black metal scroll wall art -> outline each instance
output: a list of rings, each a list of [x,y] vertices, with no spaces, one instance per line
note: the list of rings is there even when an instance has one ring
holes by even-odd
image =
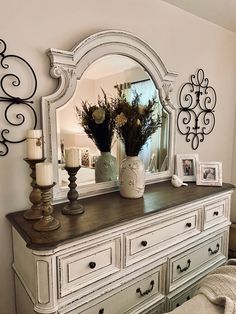
[[[213,87],[209,86],[209,82],[208,78],[206,78],[203,70],[199,69],[195,75],[191,75],[190,82],[184,84],[181,89],[179,95],[179,103],[180,107],[179,112],[177,118],[177,126],[180,133],[185,136],[187,142],[191,142],[192,149],[195,150],[198,148],[200,142],[204,142],[205,136],[210,134],[214,128],[215,124],[215,118],[214,111],[216,104],[217,96],[216,98],[216,93]]]
[[[35,94],[37,87],[37,81],[35,73],[32,67],[26,60],[19,56],[12,54],[6,54],[7,47],[4,40],[0,39],[0,104],[5,106],[1,108],[5,119],[2,123],[3,128],[0,134],[0,156],[5,156],[9,151],[9,144],[16,144],[25,141],[25,134],[19,139],[14,139],[11,137],[14,133],[14,138],[19,136],[20,133],[16,127],[25,126],[35,129],[37,124],[37,114],[32,106],[33,102],[31,99]],[[25,82],[24,87],[21,81]],[[29,116],[31,120],[25,118]],[[12,130],[9,130],[9,126],[11,126]]]

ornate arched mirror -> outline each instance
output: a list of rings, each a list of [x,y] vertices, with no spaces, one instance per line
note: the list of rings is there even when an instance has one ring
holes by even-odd
[[[133,93],[138,93],[143,105],[155,95],[157,102],[156,110],[162,118],[162,125],[152,136],[144,147],[140,155],[144,162],[146,171],[146,182],[150,183],[170,178],[173,172],[174,137],[175,129],[174,125],[175,117],[175,111],[169,96],[176,74],[168,72],[161,60],[152,48],[138,37],[126,32],[111,30],[97,33],[85,39],[71,51],[63,51],[51,48],[48,53],[51,60],[51,75],[59,80],[58,88],[53,94],[42,98],[43,128],[45,139],[45,156],[52,161],[54,169],[54,180],[57,184],[54,189],[54,199],[59,200],[65,198],[68,190],[68,178],[67,173],[64,169],[64,149],[70,147],[79,147],[82,167],[78,173],[77,180],[80,196],[87,196],[111,191],[117,189],[118,181],[95,183],[94,164],[99,153],[93,142],[88,138],[81,125],[76,108],[81,108],[82,102],[97,103],[98,97],[102,96],[103,90],[110,97],[117,97],[117,87],[121,88],[125,94],[127,99],[132,100]],[[112,145],[112,152],[118,160],[118,166],[124,155],[121,143],[115,138]]]

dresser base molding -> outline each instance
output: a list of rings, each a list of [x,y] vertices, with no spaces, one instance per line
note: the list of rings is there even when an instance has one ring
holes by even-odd
[[[125,314],[161,314],[178,306],[191,297],[198,281],[212,270],[225,263],[227,259],[229,238],[230,218],[230,203],[233,187],[229,185],[217,189],[205,187],[196,187],[196,194],[202,197],[193,197],[193,201],[183,201],[176,206],[169,207],[169,203],[174,204],[178,195],[175,188],[167,199],[168,207],[164,204],[162,195],[157,188],[163,208],[156,211],[152,210],[147,216],[145,211],[136,218],[113,223],[109,226],[81,234],[69,239],[66,230],[57,230],[47,235],[47,240],[41,232],[36,234],[43,239],[30,239],[31,229],[31,221],[21,220],[20,213],[11,214],[14,257],[13,269],[15,273],[17,314],[96,314],[100,313]],[[43,243],[49,241],[57,232],[60,238],[63,231],[65,238],[54,246]],[[98,203],[99,212],[95,213],[96,208],[91,207],[91,227],[94,218],[99,216],[102,209]],[[111,205],[115,218],[123,212],[127,216],[126,208],[115,208]],[[142,206],[158,201],[152,191]],[[83,230],[82,215],[78,217],[66,217],[66,219],[76,219],[80,222],[81,230]],[[133,202],[126,200],[128,204],[138,204],[137,211],[141,209],[140,200]],[[179,190],[193,193],[195,189],[192,185],[190,189],[185,188]],[[115,202],[125,204],[123,199],[114,199]],[[93,206],[97,206],[91,198],[88,203],[92,202]],[[70,226],[76,226],[76,221]],[[55,211],[56,216],[61,214]],[[37,244],[41,241],[42,245]]]

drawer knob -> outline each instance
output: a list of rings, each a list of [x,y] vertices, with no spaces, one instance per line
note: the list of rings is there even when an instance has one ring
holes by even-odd
[[[99,314],[104,314],[104,308],[103,308],[99,310]]]
[[[148,246],[147,245],[147,241],[146,240],[142,240],[144,241],[141,241],[141,245],[144,247]]]
[[[219,252],[220,247],[219,243],[217,243],[216,248],[217,249],[213,250],[210,248],[209,247],[208,252],[211,254],[209,255],[213,255]]]
[[[190,300],[190,296],[187,296],[186,300]]]
[[[90,262],[89,265],[90,268],[93,269],[96,267],[96,263],[94,262]]]
[[[147,295],[153,290],[154,285],[154,281],[153,279],[150,283],[150,288],[146,290],[143,292],[142,292],[140,288],[138,288],[136,289],[136,293],[139,293],[141,297]]]
[[[182,266],[178,265],[177,268],[179,271],[180,272],[182,273],[183,272],[188,270],[190,266],[191,262],[191,261],[192,260],[188,259],[186,267],[182,268],[180,267]]]
[[[218,211],[214,211],[213,216],[218,216],[219,214],[219,212]]]
[[[186,222],[186,227],[190,228],[192,225],[189,221],[187,224]]]

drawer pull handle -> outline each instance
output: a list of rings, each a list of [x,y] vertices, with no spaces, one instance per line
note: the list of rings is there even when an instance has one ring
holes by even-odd
[[[219,214],[219,212],[218,211],[214,211],[213,216],[218,216]]]
[[[212,255],[213,255],[219,252],[220,246],[217,242],[216,248],[217,249],[213,250],[210,248],[209,247],[208,252]]]
[[[104,308],[103,308],[99,310],[99,314],[104,314]]]
[[[142,240],[144,241],[141,241],[141,245],[144,247],[148,246],[147,245],[147,241],[146,240]]]
[[[154,285],[154,281],[153,279],[150,283],[150,285],[151,287],[145,291],[143,293],[140,288],[137,288],[136,293],[138,293],[141,295],[139,296],[144,296],[149,294],[153,289]]]
[[[94,262],[90,262],[89,265],[90,268],[93,269],[96,267],[96,263]]]
[[[187,266],[183,268],[182,269],[180,265],[177,266],[177,269],[180,270],[178,271],[182,273],[183,272],[188,270],[190,266],[191,262],[190,258],[189,260],[188,258],[187,265]]]
[[[189,229],[192,225],[189,221],[187,224],[186,222],[186,227],[189,227]]]

